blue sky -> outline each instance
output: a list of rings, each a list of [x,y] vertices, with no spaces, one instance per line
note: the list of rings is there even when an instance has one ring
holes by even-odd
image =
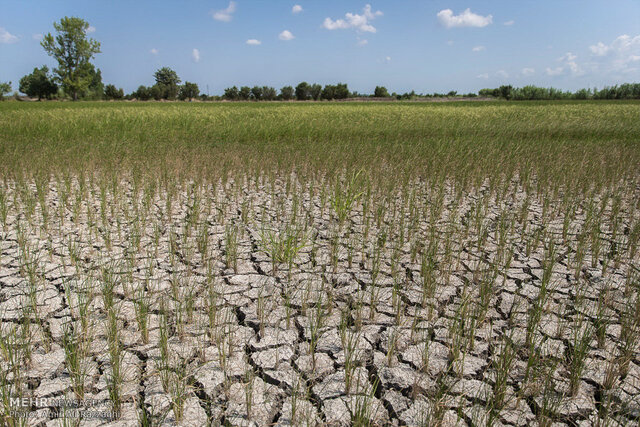
[[[218,0],[160,1],[122,1],[0,0],[0,81],[12,81],[15,90],[19,78],[41,64],[55,65],[39,45],[41,35],[53,31],[52,23],[64,16],[79,16],[92,26],[90,36],[101,42],[102,52],[93,61],[102,71],[104,81],[131,91],[141,84],[152,85],[154,71],[164,65],[175,69],[183,80],[196,82],[204,93],[219,94],[230,85],[269,85],[278,88],[303,81],[322,83],[346,82],[352,90],[370,94],[376,85],[385,85],[390,91],[403,92],[413,89],[420,93],[455,90],[466,92],[507,83],[520,86],[528,83],[570,89],[640,81],[640,2],[635,0],[595,1],[588,0],[404,1],[281,1]]]

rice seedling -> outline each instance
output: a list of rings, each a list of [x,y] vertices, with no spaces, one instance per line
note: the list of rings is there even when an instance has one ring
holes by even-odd
[[[103,383],[114,406],[126,411],[125,395],[139,403],[140,422],[150,424],[172,409],[176,422],[187,422],[196,413],[221,423],[237,423],[234,405],[246,406],[249,423],[284,422],[290,405],[292,422],[329,422],[341,401],[348,406],[342,417],[355,425],[390,424],[498,423],[613,422],[623,425],[638,422],[627,397],[640,345],[638,174],[638,103],[633,101],[544,103],[250,103],[0,103],[0,395],[2,424],[21,424],[10,417],[11,398],[45,394],[48,382],[65,377],[74,396],[93,394],[95,385]],[[579,416],[559,414],[574,399],[584,402]],[[269,357],[285,355],[284,347],[295,352],[274,370]],[[97,355],[87,342],[106,342],[104,358]],[[129,388],[128,375],[139,375],[141,388]],[[235,382],[245,384],[244,396],[232,394]],[[48,365],[47,382],[33,378]],[[155,407],[156,397],[166,403],[162,411]],[[333,383],[345,372],[344,384]],[[98,359],[98,370],[87,367]]]

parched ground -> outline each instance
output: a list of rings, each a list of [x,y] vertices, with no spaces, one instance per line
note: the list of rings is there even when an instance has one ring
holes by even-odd
[[[213,183],[60,179],[42,182],[5,182],[0,193],[0,333],[0,394],[5,425],[22,423],[16,412],[30,413],[48,408],[33,400],[19,407],[9,397],[91,399],[99,403],[85,410],[82,421],[70,410],[29,418],[29,425],[208,425],[467,425],[636,424],[640,419],[640,312],[638,234],[638,188],[571,196],[539,194],[515,180],[493,187],[486,185],[460,191],[446,183],[409,182],[403,189],[386,190],[348,183],[337,189],[326,181],[263,177]],[[89,411],[105,411],[90,420]]]

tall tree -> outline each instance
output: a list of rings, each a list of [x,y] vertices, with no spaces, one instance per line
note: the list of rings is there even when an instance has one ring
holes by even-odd
[[[58,62],[58,67],[53,70],[66,93],[70,94],[74,100],[78,100],[78,94],[87,89],[95,76],[87,75],[87,66],[96,54],[100,52],[100,43],[93,39],[87,38],[88,22],[76,17],[63,17],[60,22],[53,24],[57,34],[55,37],[49,32],[40,43],[46,52]]]
[[[53,78],[49,74],[48,66],[44,65],[40,68],[34,68],[32,73],[24,76],[20,79],[19,86],[19,91],[26,94],[31,97],[37,96],[39,101],[44,97],[49,98],[56,93],[58,89],[56,84],[53,82]]]
[[[175,71],[168,67],[163,67],[155,72],[154,75],[156,82],[157,89],[156,90],[160,98],[171,99],[175,99],[178,94],[179,90],[180,79]]]

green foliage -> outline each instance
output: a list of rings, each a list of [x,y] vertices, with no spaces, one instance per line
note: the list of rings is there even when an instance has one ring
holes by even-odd
[[[3,100],[6,94],[11,92],[11,82],[0,82],[0,100]]]
[[[337,85],[326,85],[322,92],[322,99],[328,99],[326,100],[337,99],[344,99],[348,98],[350,94],[347,85],[342,83],[338,83]]]
[[[374,97],[388,97],[390,96],[385,86],[376,86],[375,90],[374,91]]]
[[[562,100],[575,99],[579,100],[596,99],[640,99],[640,83],[626,83],[618,86],[606,87],[600,90],[594,89],[581,89],[573,93],[569,91],[563,91],[552,87],[548,88],[539,87],[532,85],[528,85],[521,88],[515,88],[511,86],[503,86],[493,89],[488,88],[479,90],[479,95],[485,97],[491,97],[515,100]]]
[[[292,86],[285,86],[281,88],[281,96],[283,100],[290,100],[294,98],[294,90]]]
[[[307,82],[301,82],[296,86],[295,91],[295,96],[297,100],[309,100],[311,97],[311,88]]]
[[[271,101],[277,99],[277,93],[275,88],[267,86],[263,86],[262,89],[262,97],[264,100]]]
[[[235,86],[228,88],[224,89],[224,93],[223,98],[229,100],[237,100],[239,97],[239,92],[237,87]]]
[[[254,86],[251,90],[251,98],[258,101],[263,99],[263,92],[262,87],[258,86]]]
[[[311,99],[315,100],[319,100],[322,92],[322,86],[318,84],[314,84],[309,87],[309,92]]]
[[[53,23],[56,34],[55,38],[50,32],[45,36],[41,43],[47,54],[58,61],[58,67],[54,71],[65,92],[71,95],[74,100],[94,82],[96,76],[88,74],[90,61],[100,50],[100,43],[91,38],[87,38],[88,22],[76,17],[63,17],[59,23]]]
[[[144,101],[148,100],[152,97],[150,88],[143,85],[140,85],[137,90],[133,92],[129,95],[129,98],[133,98]]]
[[[56,94],[58,89],[57,85],[53,82],[53,78],[49,74],[48,66],[44,65],[40,68],[34,68],[33,72],[21,78],[19,86],[20,92],[24,93],[31,97],[38,97],[39,100],[44,98],[50,99],[52,95]]]
[[[250,98],[251,94],[251,89],[247,86],[242,86],[239,91],[238,93],[239,99],[243,100],[247,100]]]
[[[109,84],[105,86],[104,93],[106,99],[108,99],[119,100],[124,98],[124,92],[122,88],[118,89],[115,85],[111,84]]]
[[[197,84],[195,83],[185,81],[184,85],[180,89],[179,98],[182,100],[190,100],[198,97],[199,93],[199,89]]]
[[[86,63],[83,67],[83,72],[87,77],[89,79],[89,83],[86,89],[81,92],[80,96],[82,99],[93,100],[98,100],[104,98],[104,86],[102,80],[101,73],[101,69],[95,69],[94,65],[90,63]]]
[[[174,99],[177,97],[179,90],[180,79],[175,71],[168,67],[164,67],[154,72],[154,77],[156,81],[152,95],[156,99]]]

